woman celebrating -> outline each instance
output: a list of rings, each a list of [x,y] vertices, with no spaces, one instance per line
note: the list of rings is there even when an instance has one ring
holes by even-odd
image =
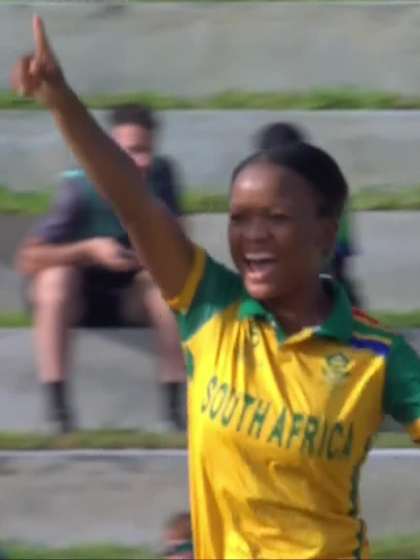
[[[323,281],[318,272],[335,245],[337,226],[347,195],[347,184],[335,161],[322,150],[301,142],[281,151],[257,153],[241,163],[232,174],[229,219],[229,244],[238,273],[228,271],[185,237],[177,223],[149,193],[135,164],[97,125],[66,82],[51,49],[39,18],[34,18],[35,53],[19,60],[11,76],[16,91],[33,97],[49,108],[65,139],[92,180],[112,202],[130,234],[132,240],[177,315],[189,374],[189,449],[194,547],[197,558],[262,558],[267,559],[368,558],[368,548],[365,525],[358,515],[358,476],[372,437],[376,433],[385,412],[406,425],[414,439],[420,440],[420,363],[414,351],[398,336],[392,335],[360,311],[353,311],[341,286]]]

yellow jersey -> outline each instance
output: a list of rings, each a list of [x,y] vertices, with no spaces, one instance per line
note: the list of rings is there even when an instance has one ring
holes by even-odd
[[[388,413],[408,427],[414,439],[420,439],[420,363],[416,354],[401,337],[390,333],[361,312],[353,311],[343,289],[331,282],[335,303],[331,314],[324,324],[287,337],[274,316],[246,293],[240,276],[214,261],[197,247],[193,268],[182,292],[168,303],[177,314],[189,378],[188,401],[190,495],[195,554],[196,559],[314,559],[369,558],[365,522],[359,517],[358,500],[359,472],[372,438],[380,426],[384,413]]]

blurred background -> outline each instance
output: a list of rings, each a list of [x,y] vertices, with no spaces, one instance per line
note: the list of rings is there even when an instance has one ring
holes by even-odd
[[[233,166],[255,149],[255,133],[269,123],[283,121],[297,125],[313,142],[327,149],[339,162],[352,188],[349,212],[351,244],[346,270],[365,308],[408,337],[420,351],[420,179],[420,3],[401,0],[347,2],[343,1],[153,2],[17,2],[0,0],[0,361],[0,494],[4,509],[0,519],[0,538],[11,557],[35,557],[39,547],[84,547],[88,543],[112,543],[66,553],[72,557],[146,555],[162,547],[162,529],[169,515],[188,508],[185,434],[158,429],[160,404],[156,379],[157,356],[151,328],[78,328],[71,387],[83,430],[64,435],[53,435],[45,421],[33,353],[31,319],[23,305],[21,280],[13,265],[17,248],[28,231],[45,215],[55,196],[60,174],[75,164],[47,113],[9,93],[9,71],[17,56],[32,48],[31,19],[34,10],[44,17],[50,37],[72,87],[81,94],[105,128],[108,107],[129,102],[143,102],[155,110],[158,117],[157,151],[175,160],[183,188],[181,205],[190,234],[219,260],[231,264],[225,240],[228,184]],[[420,499],[419,458],[398,426],[386,419],[362,482],[363,504],[377,555],[391,558],[420,557]]]

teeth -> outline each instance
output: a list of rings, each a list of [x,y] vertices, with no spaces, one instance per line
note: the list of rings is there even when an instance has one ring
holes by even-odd
[[[245,257],[248,261],[252,261],[254,262],[271,260],[275,259],[273,255],[266,253],[268,254],[249,254],[245,255]]]
[[[247,260],[247,266],[249,271],[253,273],[264,273],[267,271],[272,269],[273,265],[273,260],[264,259],[262,260]]]

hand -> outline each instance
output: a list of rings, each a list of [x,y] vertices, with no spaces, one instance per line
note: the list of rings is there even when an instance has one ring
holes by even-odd
[[[87,251],[86,252],[87,257],[90,264],[102,266],[111,270],[120,272],[127,271],[136,270],[141,267],[134,251],[127,249],[111,238],[101,238],[97,237],[87,241],[86,244]]]
[[[50,45],[46,34],[42,20],[39,16],[33,16],[33,33],[36,51],[20,58],[13,68],[11,76],[11,81],[12,87],[19,95],[31,97],[47,107],[52,108],[56,105],[62,93],[66,91],[67,87],[63,73]]]
[[[24,246],[17,253],[15,257],[14,266],[18,273],[24,276],[29,276],[34,275],[41,270],[41,266],[34,257],[30,247]]]

